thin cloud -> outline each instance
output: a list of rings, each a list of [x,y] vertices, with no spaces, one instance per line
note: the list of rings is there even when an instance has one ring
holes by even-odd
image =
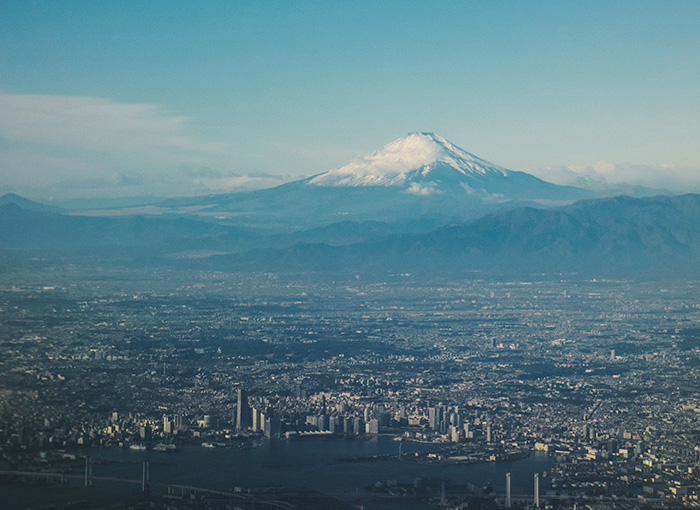
[[[670,190],[676,192],[695,192],[700,190],[700,175],[696,169],[676,166],[668,164],[660,165],[622,164],[601,160],[593,164],[587,165],[575,165],[551,167],[532,169],[531,173],[541,178],[557,184],[574,185],[595,189],[603,189],[608,186],[614,189],[623,189],[619,186],[640,186],[653,189],[664,190]]]
[[[186,132],[190,118],[172,113],[162,106],[151,104],[139,104],[118,103],[109,99],[94,97],[14,94],[0,93],[0,137],[13,141],[78,149],[130,154],[150,158],[177,158],[187,154],[199,155],[225,152],[225,146],[220,143],[198,140]]]
[[[142,103],[119,103],[109,99],[94,97],[16,94],[0,91],[0,139],[3,149],[0,153],[0,191],[26,192],[36,197],[60,195],[70,198],[74,195],[83,193],[108,196],[118,193],[187,194],[195,191],[206,192],[197,175],[171,182],[168,175],[172,168],[187,166],[198,170],[192,172],[214,177],[219,175],[209,165],[225,165],[230,156],[228,145],[201,139],[195,136],[191,118],[173,113],[161,105]]]
[[[300,176],[276,175],[269,175],[263,176],[257,175],[229,175],[229,176],[218,178],[202,178],[199,182],[210,191],[217,193],[239,191],[247,191],[275,187],[292,180],[298,179]]]

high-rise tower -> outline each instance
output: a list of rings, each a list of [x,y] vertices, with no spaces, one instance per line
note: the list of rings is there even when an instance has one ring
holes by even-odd
[[[238,397],[236,412],[236,430],[240,431],[246,429],[250,426],[250,422],[249,418],[250,414],[250,410],[248,403],[247,393],[244,389],[239,387],[237,391],[237,399]]]

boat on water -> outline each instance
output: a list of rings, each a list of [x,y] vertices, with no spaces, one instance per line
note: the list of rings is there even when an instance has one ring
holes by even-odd
[[[153,448],[154,451],[163,452],[173,452],[177,450],[177,448],[175,444],[170,444],[158,443],[160,444],[156,444]]]
[[[144,451],[147,450],[147,446],[142,444],[133,444],[128,447],[132,450],[140,451]]]
[[[212,443],[208,442],[203,442],[201,445],[202,447],[207,448],[213,448],[217,447]]]

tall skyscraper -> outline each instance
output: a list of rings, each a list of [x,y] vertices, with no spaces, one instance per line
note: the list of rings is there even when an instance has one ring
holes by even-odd
[[[433,430],[440,430],[443,419],[443,408],[441,404],[436,407],[428,407],[429,419],[429,427]]]
[[[248,400],[247,393],[244,389],[239,387],[237,391],[237,399],[238,397],[236,412],[236,430],[240,431],[246,429],[250,426],[250,422],[249,418],[250,414],[250,409],[248,405]]]
[[[536,508],[539,508],[540,504],[539,499],[539,474],[535,472],[534,477],[534,504]]]
[[[254,408],[252,408],[252,430],[255,432],[261,429],[259,421],[259,417],[260,418],[258,409]]]
[[[354,433],[360,435],[365,433],[365,423],[363,419],[359,417],[355,417],[353,425],[353,429]]]
[[[171,434],[172,432],[172,423],[169,419],[167,415],[163,415],[163,433],[166,434]]]
[[[371,419],[369,422],[369,433],[372,434],[379,434],[379,421],[375,418],[376,419]]]
[[[280,418],[270,412],[270,416],[266,418],[265,429],[264,433],[266,437],[271,438],[276,438],[280,436],[281,432],[281,422]]]

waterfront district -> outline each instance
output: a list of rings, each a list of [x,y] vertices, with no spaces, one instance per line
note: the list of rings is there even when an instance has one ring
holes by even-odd
[[[194,445],[201,448],[252,448],[269,441],[357,440],[381,434],[396,438],[394,453],[342,460],[361,463],[395,460],[428,465],[462,465],[513,461],[537,453],[550,456],[552,468],[538,474],[527,494],[513,495],[503,478],[481,485],[459,481],[382,479],[357,490],[384,498],[416,499],[441,508],[507,507],[618,508],[698,506],[700,457],[700,282],[577,281],[573,276],[541,277],[526,281],[414,281],[410,275],[395,275],[384,281],[322,281],[301,276],[227,274],[219,272],[61,268],[3,275],[0,296],[0,451],[4,469],[0,491],[39,483],[36,477],[16,473],[89,473],[84,465],[104,447],[172,452]],[[163,508],[186,508],[223,501],[200,494],[158,500]],[[229,508],[261,508],[261,498],[251,497]],[[260,487],[211,487],[250,494],[266,492]]]

